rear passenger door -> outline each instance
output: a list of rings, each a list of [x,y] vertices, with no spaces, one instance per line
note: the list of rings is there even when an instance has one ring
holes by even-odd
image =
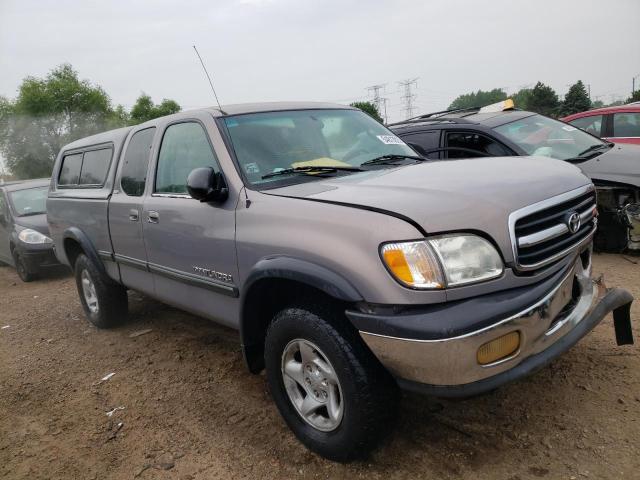
[[[234,282],[238,276],[235,247],[235,209],[238,194],[230,190],[229,197],[222,203],[204,203],[191,198],[186,189],[187,177],[194,168],[209,167],[220,172],[219,163],[210,139],[216,128],[209,114],[202,114],[192,118],[169,123],[164,130],[155,162],[155,179],[152,192],[145,202],[143,224],[144,234],[150,270],[154,274],[156,297],[165,302],[231,326],[237,325],[237,289]]]
[[[134,131],[126,143],[122,160],[117,173],[115,186],[109,207],[109,224],[115,259],[119,265],[122,282],[128,287],[152,295],[154,291],[153,277],[147,267],[147,257],[143,235],[143,212],[144,196],[148,186],[149,161],[151,157],[152,146],[156,128],[152,127]]]

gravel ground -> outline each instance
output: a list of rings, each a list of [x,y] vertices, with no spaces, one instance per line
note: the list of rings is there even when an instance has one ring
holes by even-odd
[[[610,317],[562,358],[534,376],[481,397],[454,402],[404,395],[398,426],[389,440],[366,461],[344,465],[331,463],[305,450],[288,430],[271,401],[263,375],[254,377],[245,370],[236,333],[137,295],[130,293],[131,323],[111,331],[97,330],[84,319],[72,277],[61,275],[24,285],[12,269],[0,266],[0,328],[0,350],[0,477],[15,479],[65,478],[90,479],[174,478],[179,480],[232,478],[503,479],[553,479],[640,478],[640,352],[637,346],[616,347]],[[595,272],[604,273],[608,286],[625,286],[640,299],[640,264],[616,255],[596,255]],[[640,301],[632,309],[635,337],[639,338]]]

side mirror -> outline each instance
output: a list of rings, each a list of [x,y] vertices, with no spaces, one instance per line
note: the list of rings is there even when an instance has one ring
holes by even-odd
[[[191,197],[202,202],[223,202],[228,196],[228,189],[223,174],[215,171],[212,167],[195,168],[189,175],[187,179],[187,189]]]

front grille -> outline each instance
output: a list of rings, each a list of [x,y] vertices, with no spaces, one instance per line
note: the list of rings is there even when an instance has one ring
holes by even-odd
[[[512,226],[512,236],[515,243],[514,249],[517,267],[522,270],[532,270],[551,263],[565,256],[580,246],[592,236],[597,223],[596,194],[592,188],[575,192],[571,192],[524,209],[515,213],[515,220]],[[573,217],[574,223],[570,222],[572,214],[577,214],[580,220],[579,228],[574,232],[570,231],[570,226],[576,227],[575,216]]]

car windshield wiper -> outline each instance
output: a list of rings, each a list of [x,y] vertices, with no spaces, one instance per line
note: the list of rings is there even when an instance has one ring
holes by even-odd
[[[361,164],[361,166],[375,165],[386,164],[394,164],[396,160],[401,160],[408,159],[422,161],[426,161],[425,158],[413,155],[386,154],[366,161]]]
[[[592,158],[597,155],[597,152],[605,148],[608,149],[612,147],[614,143],[605,143],[601,144],[596,144],[591,146],[582,152],[577,156],[565,159],[565,161],[574,162],[586,161]],[[594,152],[596,155],[593,155]]]
[[[357,172],[363,170],[357,167],[337,166],[304,166],[302,167],[286,168],[263,175],[261,178],[264,179],[270,178],[276,176],[294,174],[303,174],[324,173],[322,172],[330,173],[338,171],[350,171]]]
[[[35,211],[33,212],[26,212],[19,215],[17,216],[20,217],[25,217],[29,216],[40,215],[46,213],[46,212]]]
[[[579,154],[578,157],[582,157],[588,153],[599,150],[605,148],[609,148],[613,145],[611,144],[604,143],[602,144],[596,144],[591,146]]]

